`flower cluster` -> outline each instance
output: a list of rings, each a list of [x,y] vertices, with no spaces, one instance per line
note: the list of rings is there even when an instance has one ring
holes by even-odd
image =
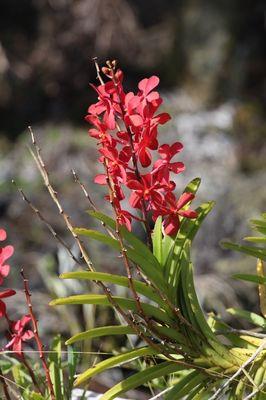
[[[128,188],[130,193],[129,200],[130,207],[141,211],[143,221],[147,221],[148,212],[152,215],[154,222],[159,215],[163,217],[165,234],[173,235],[178,231],[180,223],[180,217],[197,218],[197,213],[187,207],[194,197],[192,193],[183,193],[180,198],[176,198],[174,194],[175,185],[171,175],[181,173],[186,168],[182,162],[173,161],[174,157],[184,148],[180,142],[176,142],[171,145],[158,143],[158,127],[170,120],[170,114],[157,112],[162,103],[162,99],[156,89],[159,83],[159,79],[156,75],[139,81],[137,94],[130,92],[126,93],[123,87],[123,74],[121,70],[116,70],[115,62],[107,62],[107,66],[101,70],[108,80],[105,84],[100,77],[102,83],[97,86],[92,85],[98,95],[98,101],[89,107],[85,120],[94,126],[89,131],[89,135],[97,140],[100,156],[99,160],[104,166],[104,173],[95,177],[96,183],[108,186],[109,193],[106,197],[112,204],[115,210],[118,223],[125,225],[130,231],[133,216],[130,212],[122,208],[122,202],[125,198]]]
[[[9,317],[8,317],[6,305],[4,299],[12,296],[16,294],[16,291],[12,289],[6,289],[1,291],[0,292],[0,318],[5,318],[7,322],[8,326],[8,333],[9,341],[5,348],[14,351],[18,356],[22,356],[22,346],[24,342],[30,339],[34,336],[33,332],[26,328],[31,319],[29,315],[23,316],[20,320],[16,321],[11,321]],[[10,266],[5,262],[14,254],[14,249],[12,245],[8,245],[0,248],[0,286],[3,284],[4,280],[9,274],[10,270]],[[0,241],[6,240],[7,236],[5,229],[0,229]]]

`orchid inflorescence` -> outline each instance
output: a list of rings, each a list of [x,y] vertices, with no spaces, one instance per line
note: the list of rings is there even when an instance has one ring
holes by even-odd
[[[149,235],[148,215],[150,211],[155,222],[159,215],[164,219],[164,230],[166,235],[175,235],[180,227],[180,217],[196,218],[198,213],[188,208],[188,204],[195,198],[192,193],[184,193],[177,199],[174,192],[176,186],[171,174],[180,174],[186,168],[182,162],[175,162],[171,160],[184,148],[180,142],[159,145],[158,138],[158,127],[170,120],[170,116],[167,112],[157,113],[163,101],[156,89],[159,83],[159,78],[155,76],[143,79],[139,82],[137,95],[132,92],[126,93],[123,87],[123,73],[120,69],[116,69],[116,61],[107,62],[107,67],[102,67],[102,72],[108,80],[105,84],[99,74],[100,86],[92,85],[98,95],[98,101],[88,108],[88,114],[84,119],[95,127],[89,129],[89,135],[98,140],[98,148],[100,155],[99,161],[104,167],[105,173],[95,176],[95,182],[102,185],[108,185],[109,193],[106,198],[112,205],[115,211],[116,217],[120,225],[125,225],[130,231],[133,218],[144,221]],[[123,208],[121,203],[126,197],[126,188],[130,191],[129,203],[132,208],[139,210],[143,214],[140,218]],[[153,162],[154,158],[158,159]]]

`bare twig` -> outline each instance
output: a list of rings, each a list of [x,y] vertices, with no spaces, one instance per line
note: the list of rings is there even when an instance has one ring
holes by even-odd
[[[78,183],[85,196],[89,202],[94,211],[97,211],[97,209],[94,202],[86,189],[84,184],[80,181],[79,177],[74,169],[72,169],[72,172],[74,179],[75,182]]]
[[[32,139],[32,143],[36,151],[36,155],[30,148],[30,151],[43,178],[44,183],[52,199],[56,205],[60,214],[64,220],[65,223],[69,231],[73,237],[76,241],[81,252],[83,258],[90,271],[93,271],[92,263],[88,254],[84,247],[83,243],[75,232],[74,228],[71,222],[70,218],[63,208],[58,198],[57,192],[54,189],[50,182],[48,172],[41,156],[40,148],[38,146],[33,132],[30,126],[29,129]]]
[[[220,396],[227,387],[244,371],[246,367],[252,363],[257,357],[266,347],[266,341],[265,339],[262,343],[252,355],[249,359],[244,362],[236,372],[236,373],[231,376],[214,394],[209,400],[214,400],[219,399]]]
[[[53,236],[66,250],[70,256],[73,260],[74,261],[79,264],[82,265],[82,263],[77,259],[73,253],[70,248],[64,240],[64,239],[60,237],[51,225],[45,218],[43,215],[26,196],[23,190],[17,186],[16,182],[13,179],[12,182],[16,187],[22,198],[28,205],[37,216],[40,220],[41,222],[45,224],[48,229]]]
[[[31,294],[30,294],[28,281],[25,276],[24,273],[23,269],[21,269],[21,275],[23,279],[25,296],[31,318],[33,329],[34,337],[38,348],[39,354],[45,374],[46,378],[46,382],[50,393],[51,399],[52,400],[56,400],[55,397],[53,386],[51,379],[49,370],[43,350],[43,344],[40,338],[38,330],[38,323],[34,313],[31,301]]]
[[[256,389],[242,400],[248,400],[254,397],[256,394],[261,393],[262,393],[263,390],[266,386],[266,382],[264,382],[260,384],[257,389]]]
[[[104,83],[104,82],[100,74],[100,70],[99,65],[97,61],[97,57],[95,57],[91,60],[94,62],[96,70],[97,76],[97,78],[100,82],[102,86]]]
[[[96,206],[88,192],[85,186],[81,181],[79,177],[74,169],[72,169],[72,173],[74,178],[74,181],[79,185],[81,189],[88,201],[94,211],[97,212],[99,211]],[[109,229],[103,221],[100,221],[102,226],[103,226],[108,234],[113,238],[114,238],[113,232]]]

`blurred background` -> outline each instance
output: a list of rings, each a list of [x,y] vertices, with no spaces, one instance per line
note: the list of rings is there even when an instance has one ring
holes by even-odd
[[[265,41],[265,3],[261,0],[163,0],[19,0],[0,0],[0,224],[8,230],[10,239],[15,244],[16,253],[12,260],[12,275],[9,280],[21,289],[18,271],[22,264],[28,272],[43,330],[48,335],[59,329],[67,338],[73,331],[112,319],[110,312],[100,313],[89,308],[78,311],[76,307],[68,318],[61,319],[58,327],[58,311],[50,310],[46,304],[52,296],[78,293],[84,289],[73,282],[65,286],[55,277],[58,272],[75,267],[64,251],[19,196],[11,181],[13,177],[57,231],[73,246],[54,205],[47,196],[38,172],[27,149],[29,138],[25,128],[31,123],[41,145],[52,180],[68,213],[72,216],[76,225],[94,225],[85,212],[88,206],[77,185],[73,183],[71,168],[75,169],[102,209],[109,211],[102,199],[103,191],[91,182],[97,172],[95,144],[86,134],[88,127],[83,120],[88,106],[96,97],[88,82],[95,82],[95,70],[91,60],[95,55],[102,64],[108,59],[117,59],[125,74],[126,89],[135,89],[139,79],[157,74],[161,77],[160,90],[164,99],[164,109],[172,114],[172,119],[162,131],[163,141],[183,141],[185,148],[180,159],[186,163],[186,173],[178,178],[177,189],[181,191],[186,183],[195,176],[202,177],[202,187],[197,200],[216,200],[216,207],[205,223],[195,243],[194,254],[199,296],[206,310],[216,312],[227,318],[226,307],[242,305],[258,312],[257,292],[253,285],[235,282],[230,276],[236,272],[255,272],[254,260],[236,255],[220,248],[219,241],[225,237],[238,240],[249,232],[248,219],[265,210],[266,198]],[[123,273],[115,254],[107,252],[105,248],[90,244],[90,249],[98,269]],[[23,296],[20,290],[18,296],[9,302],[13,315],[23,312]],[[110,349],[113,343],[101,343],[101,348]]]

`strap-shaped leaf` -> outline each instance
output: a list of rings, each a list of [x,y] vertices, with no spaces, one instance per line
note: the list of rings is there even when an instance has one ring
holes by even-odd
[[[162,265],[163,256],[162,251],[162,218],[163,217],[159,216],[156,221],[155,224],[154,229],[152,234],[153,252],[154,255],[160,264]]]
[[[107,296],[105,295],[87,294],[82,295],[76,295],[63,298],[56,299],[50,302],[50,305],[55,305],[78,304],[92,304],[108,306],[112,306]],[[141,305],[146,315],[163,322],[171,324],[172,322],[171,318],[162,310],[152,305],[140,302]],[[137,306],[135,300],[117,296],[112,296],[113,300],[121,307],[128,310],[137,311]]]
[[[204,375],[198,371],[192,371],[184,377],[175,385],[173,387],[167,394],[165,398],[165,400],[173,400],[173,399],[177,400],[181,399],[188,394],[195,388],[206,380],[209,379],[208,376]]]
[[[155,355],[159,353],[151,347],[144,347],[136,349],[129,351],[107,359],[93,366],[78,376],[75,382],[75,387],[86,381],[97,374],[101,373],[107,369],[114,367],[141,357]]]
[[[234,243],[221,241],[222,248],[223,247],[227,249],[233,250],[244,253],[251,256],[262,259],[262,260],[266,261],[266,249],[252,246],[248,246],[236,244]]]
[[[59,335],[54,338],[52,345],[52,351],[49,355],[49,367],[51,378],[53,384],[55,395],[57,400],[63,400],[64,396],[64,390],[63,375],[61,357],[62,359],[61,339],[60,335]]]
[[[198,190],[201,183],[201,178],[197,177],[195,178],[191,181],[189,183],[185,188],[183,192],[186,193],[191,193],[196,194],[196,193]]]
[[[72,272],[64,273],[60,275],[60,278],[65,279],[93,280],[97,281],[106,282],[114,284],[125,287],[129,287],[128,277],[118,275],[100,272],[82,271],[74,271]],[[134,286],[137,292],[141,294],[165,308],[165,304],[163,300],[158,296],[152,288],[148,286],[144,283],[133,279]]]
[[[171,297],[175,302],[175,298],[177,287],[180,259],[181,253],[184,247],[186,242],[192,242],[199,228],[206,217],[212,209],[214,205],[214,202],[209,202],[203,204],[196,209],[198,216],[195,220],[189,219],[184,218],[181,224],[180,229],[175,238],[171,251],[169,251],[167,260],[165,266],[165,276],[169,283],[171,290]]]
[[[73,336],[69,339],[67,340],[65,344],[68,345],[75,343],[75,342],[90,339],[96,338],[104,336],[115,335],[120,335],[135,334],[135,332],[131,327],[127,326],[107,326],[103,327],[100,327],[91,329],[80,333]]]
[[[259,284],[259,291],[260,309],[262,314],[266,319],[266,280],[264,284]],[[266,271],[265,272],[264,264],[262,260],[258,259],[257,262],[257,273],[260,278],[262,278],[266,279],[265,275]]]
[[[247,320],[251,323],[258,326],[265,328],[266,328],[266,319],[259,315],[255,313],[235,308],[230,308],[226,310],[231,314],[237,317],[243,318]]]
[[[139,372],[120,382],[105,393],[101,398],[101,400],[110,400],[114,399],[118,396],[132,389],[134,389],[159,377],[162,377],[185,369],[185,367],[180,364],[173,362],[164,362],[157,365],[146,369],[146,370]]]
[[[232,277],[235,279],[243,280],[245,281],[252,282],[258,284],[266,284],[266,277],[250,274],[234,274]]]
[[[167,287],[164,281],[162,276],[161,269],[156,268],[156,266],[148,259],[143,255],[138,252],[136,252],[133,248],[126,246],[127,256],[128,254],[129,259],[139,265],[147,277],[157,286],[162,290],[167,291]],[[115,250],[120,251],[120,245],[118,241],[100,232],[83,228],[76,228],[75,231],[77,234],[84,235],[108,245],[115,249]],[[158,263],[157,259],[155,263]]]
[[[265,243],[266,245],[266,237],[261,237],[263,236],[258,237],[248,236],[249,237],[245,237],[243,240],[250,242],[257,243]]]
[[[123,237],[136,251],[138,253],[146,258],[153,264],[158,268],[160,268],[160,264],[158,262],[156,258],[150,250],[146,245],[145,243],[144,243],[131,232],[129,232],[125,226],[120,226],[119,228],[121,233]],[[90,210],[88,212],[90,215],[103,222],[109,227],[113,229],[116,229],[116,222],[111,218],[102,213]]]

